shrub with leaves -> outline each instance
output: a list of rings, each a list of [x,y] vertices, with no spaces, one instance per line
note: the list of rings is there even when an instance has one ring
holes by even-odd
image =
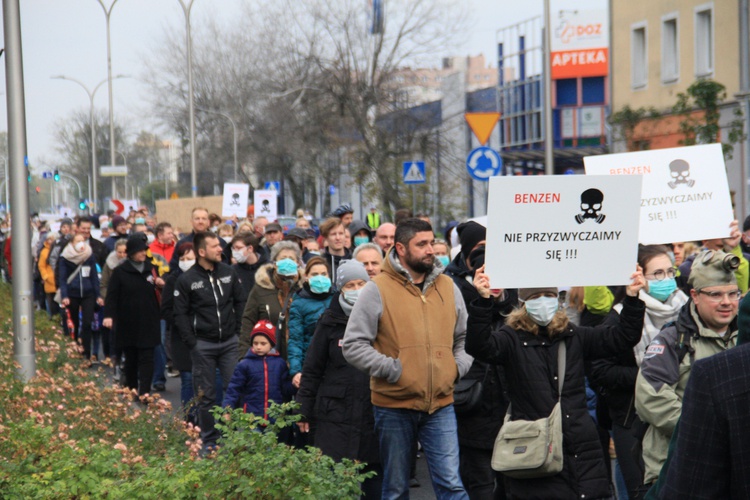
[[[110,385],[110,376],[105,370],[83,368],[80,345],[63,336],[61,328],[41,314],[37,315],[35,341],[37,368],[36,376],[25,384],[17,377],[18,366],[13,357],[10,288],[3,284],[0,288],[0,369],[0,499],[61,499],[110,498],[114,499],[215,498],[354,498],[359,496],[363,465],[348,461],[336,463],[313,448],[298,450],[276,442],[276,431],[294,424],[298,417],[290,416],[293,404],[272,407],[270,412],[277,420],[272,424],[238,410],[219,417],[218,426],[225,433],[219,449],[207,457],[201,459],[199,430],[173,414],[170,403],[154,395],[139,399],[133,391]],[[257,432],[261,425],[265,425],[265,432]]]

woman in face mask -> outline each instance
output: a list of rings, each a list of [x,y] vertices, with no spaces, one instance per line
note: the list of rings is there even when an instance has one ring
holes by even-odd
[[[127,256],[126,250],[127,238],[121,238],[115,242],[114,249],[108,256],[102,270],[100,286],[100,297],[105,300],[110,279],[115,268],[116,268],[126,260]],[[112,358],[119,359],[120,354],[115,347],[114,336],[114,329],[102,328],[102,336],[105,359],[103,364],[113,365]]]
[[[289,317],[289,333],[288,358],[293,385],[298,388],[300,383],[302,367],[309,344],[315,330],[315,325],[322,314],[329,306],[333,292],[328,265],[323,257],[313,257],[306,263],[305,274],[306,278],[302,289],[296,295],[290,308]]]
[[[168,332],[174,332],[174,315],[173,311],[174,301],[174,291],[177,280],[181,275],[195,265],[196,259],[192,242],[186,242],[181,244],[175,249],[175,253],[178,257],[178,267],[170,272],[167,277],[162,294],[161,317],[166,321]],[[183,409],[187,409],[189,403],[194,397],[192,378],[192,363],[188,346],[183,342],[181,336],[176,334],[166,336],[170,338],[172,363],[172,368],[180,372],[181,391],[180,395]],[[188,419],[195,415],[186,415]]]
[[[58,285],[60,289],[63,307],[67,308],[74,326],[75,338],[83,347],[84,366],[92,366],[91,342],[92,333],[91,328],[96,303],[103,306],[104,302],[100,294],[100,284],[97,271],[97,262],[91,248],[81,234],[76,234],[62,251],[58,264]],[[82,311],[82,325],[79,325],[79,311]]]
[[[367,463],[366,471],[375,471],[378,475],[365,481],[362,486],[365,498],[381,498],[382,474],[377,436],[375,432],[370,393],[369,377],[347,363],[343,356],[341,346],[350,314],[357,301],[359,293],[370,279],[363,265],[354,259],[340,263],[336,281],[337,292],[333,296],[328,307],[318,321],[303,364],[301,382],[296,398],[300,405],[301,420],[297,426],[304,434],[310,431],[310,421],[315,421],[315,431],[309,444],[318,447],[327,455],[339,461],[343,458],[358,460]]]
[[[270,252],[271,262],[260,266],[255,274],[255,285],[249,293],[243,316],[238,351],[243,357],[251,346],[250,334],[255,324],[262,319],[266,319],[272,322],[277,328],[277,339],[276,350],[284,359],[288,360],[287,351],[288,331],[287,327],[289,312],[297,291],[301,288],[304,274],[300,268],[301,252],[299,245],[290,241],[280,241],[272,246]]]
[[[442,264],[445,269],[450,263],[450,251],[451,249],[449,244],[444,240],[437,239],[433,243],[433,251],[436,259]]]
[[[549,417],[559,398],[561,406],[563,442],[563,470],[555,475],[530,479],[506,478],[506,492],[514,498],[610,498],[609,481],[595,424],[587,412],[584,379],[584,362],[594,359],[615,356],[623,352],[630,352],[641,336],[645,304],[637,297],[646,284],[641,267],[631,276],[632,282],[627,288],[622,311],[616,323],[590,327],[580,327],[570,323],[564,311],[560,309],[557,288],[536,288],[518,289],[522,305],[508,316],[504,326],[492,327],[492,295],[504,295],[504,290],[494,290],[483,266],[476,271],[473,283],[481,297],[468,306],[469,316],[467,324],[466,352],[482,361],[501,365],[506,378],[511,420],[537,420]],[[558,349],[563,342],[566,348],[565,367],[562,393],[558,395]]]
[[[611,421],[611,429],[619,464],[630,496],[635,497],[643,483],[644,475],[644,466],[637,451],[640,447],[640,439],[645,425],[637,416],[634,406],[634,397],[636,378],[647,347],[665,324],[677,320],[680,309],[688,300],[687,295],[677,287],[675,278],[676,272],[668,247],[660,245],[639,246],[638,263],[643,268],[646,285],[639,293],[639,297],[645,304],[646,308],[641,340],[632,350],[623,352],[616,356],[593,361],[589,370],[589,382],[599,397],[599,403],[597,410],[600,414],[600,421]],[[612,295],[607,287],[586,287],[586,299],[604,304]],[[603,324],[616,323],[624,303],[611,300],[615,302],[603,320]],[[603,446],[609,447],[608,440]],[[601,413],[603,407],[606,413]]]

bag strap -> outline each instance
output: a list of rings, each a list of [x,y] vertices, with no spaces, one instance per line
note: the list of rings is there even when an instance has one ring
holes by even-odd
[[[80,271],[85,261],[79,265],[76,269],[69,277],[66,281],[67,284],[69,285]]]
[[[559,395],[558,397],[558,401],[561,401],[562,392],[564,381],[566,369],[566,344],[563,338],[558,344],[558,391]]]

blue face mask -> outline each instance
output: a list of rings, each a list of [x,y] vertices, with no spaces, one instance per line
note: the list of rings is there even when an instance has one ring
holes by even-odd
[[[308,281],[310,289],[313,293],[320,294],[329,292],[331,288],[331,281],[329,277],[321,275],[310,277]]]
[[[298,272],[298,265],[294,260],[286,258],[276,262],[277,271],[279,275],[287,277],[292,276],[296,276]]]
[[[369,242],[369,238],[366,236],[355,236],[354,239],[354,246],[356,247]]]
[[[546,326],[551,322],[559,307],[558,297],[546,297],[542,296],[525,302],[526,311],[530,318],[537,324],[542,326]]]
[[[444,266],[442,267],[447,267],[448,264],[449,266],[450,260],[449,256],[445,255],[439,255],[441,256],[436,256],[438,261]]]
[[[674,278],[667,278],[660,281],[656,281],[648,280],[648,294],[654,298],[662,302],[666,301],[677,288],[676,281]]]

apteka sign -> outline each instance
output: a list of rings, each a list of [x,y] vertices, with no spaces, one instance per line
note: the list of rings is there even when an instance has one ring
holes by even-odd
[[[626,153],[585,157],[584,162],[587,174],[617,176],[621,178],[632,175],[642,176],[643,182],[642,196],[640,202],[640,229],[639,242],[645,244],[658,244],[721,238],[729,236],[729,226],[734,218],[721,144],[704,145]]]
[[[513,177],[490,177],[486,255],[487,271],[493,288],[608,285],[623,285],[630,282],[629,277],[636,270],[639,205],[641,186],[639,177],[616,178],[609,176],[535,176]]]

